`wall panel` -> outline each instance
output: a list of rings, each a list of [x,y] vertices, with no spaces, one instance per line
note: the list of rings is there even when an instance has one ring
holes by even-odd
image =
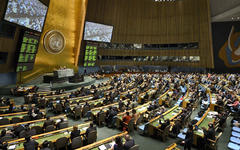
[[[167,44],[184,43],[199,42],[199,49],[193,52],[189,51],[182,51],[181,54],[187,56],[191,56],[193,53],[201,55],[201,60],[198,64],[198,67],[202,67],[213,68],[213,55],[212,50],[210,20],[209,0],[181,0],[173,2],[156,2],[152,0],[101,0],[101,4],[98,0],[89,0],[89,2],[86,19],[90,21],[97,22],[114,26],[112,39],[112,43],[131,43],[154,44]],[[170,49],[169,51],[159,52],[169,56],[174,52]],[[137,51],[128,51],[128,56],[136,55]],[[190,64],[183,63],[184,64],[188,65]],[[110,52],[115,53],[116,51]]]

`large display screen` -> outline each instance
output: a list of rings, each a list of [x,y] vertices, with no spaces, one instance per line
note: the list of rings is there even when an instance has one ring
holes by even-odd
[[[84,63],[84,67],[92,67],[96,66],[97,54],[97,46],[95,46],[87,45],[85,50]]]
[[[38,47],[39,42],[40,38],[40,34],[30,32],[26,31],[23,35],[22,39],[21,44],[19,47],[19,51],[17,68],[16,71],[19,72],[28,71],[33,69],[34,64]]]
[[[42,30],[47,12],[48,7],[46,6],[38,0],[8,0],[8,2],[6,12],[4,18],[6,20],[10,22],[15,23],[22,26],[26,27],[39,32],[42,32]]]
[[[95,23],[86,21],[85,25],[84,36],[84,40],[94,41],[105,42],[111,42],[112,33],[113,29],[113,26],[111,26]]]
[[[29,71],[33,69],[34,63],[18,63],[17,66],[16,72],[20,72]]]

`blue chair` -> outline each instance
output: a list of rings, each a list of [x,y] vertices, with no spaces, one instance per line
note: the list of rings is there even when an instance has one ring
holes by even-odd
[[[236,127],[233,127],[232,130],[240,133],[240,128]]]
[[[228,143],[228,148],[232,150],[240,150],[240,146],[231,142]]]
[[[240,138],[240,133],[233,131],[232,132],[231,136],[232,134],[232,136]]]
[[[240,139],[232,136],[231,138],[230,136],[230,141],[236,144],[240,144]]]

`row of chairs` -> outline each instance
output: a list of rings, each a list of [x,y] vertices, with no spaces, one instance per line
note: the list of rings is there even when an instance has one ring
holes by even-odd
[[[4,118],[0,119],[0,125],[4,125],[18,123],[22,122],[31,121],[31,120],[30,116],[26,115],[27,116],[23,116],[23,118],[15,117],[14,116],[11,120],[7,118]]]
[[[86,140],[84,136],[79,136],[74,138],[70,140],[66,137],[62,137],[58,139],[57,139],[55,143],[51,142],[50,141],[49,148],[52,150],[56,149],[57,150],[64,149],[64,150],[68,149],[72,149],[73,150],[81,147],[85,145],[91,144],[95,142],[96,142],[97,138],[97,132],[95,131],[91,131],[93,132],[90,132],[86,138]]]
[[[39,126],[35,126],[31,127],[30,131],[23,130],[20,132],[18,137],[21,138],[27,137],[26,136],[27,134],[32,136],[44,133],[49,132],[56,130],[56,127],[54,125],[50,125],[45,128],[47,129],[43,129],[43,127]],[[14,139],[15,138],[9,135],[7,135],[1,138],[2,143],[4,141],[10,141]],[[58,130],[59,129],[67,128],[68,126],[68,122],[62,122],[64,123],[60,123]]]
[[[234,150],[240,150],[240,128],[238,127],[232,127],[232,131],[230,139],[230,142],[228,144],[228,148]]]

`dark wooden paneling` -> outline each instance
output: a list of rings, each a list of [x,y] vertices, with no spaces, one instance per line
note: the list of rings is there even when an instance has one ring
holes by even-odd
[[[156,2],[153,0],[107,0],[89,0],[87,12],[86,20],[114,26],[112,39],[112,43],[131,43],[154,44],[188,43],[193,42],[199,42],[199,50],[182,50],[181,52],[169,50],[170,51],[164,51],[160,50],[159,52],[149,50],[142,53],[140,51],[132,50],[127,51],[125,50],[100,50],[99,54],[103,54],[123,56],[130,56],[149,55],[154,56],[159,55],[169,56],[176,55],[187,56],[198,55],[201,57],[201,61],[193,66],[210,68],[214,68],[213,60],[213,56],[211,38],[210,17],[209,0],[182,0],[174,2]],[[184,65],[188,66],[188,63],[169,63],[169,65]]]
[[[3,52],[8,52],[7,64],[0,64],[0,73],[14,72],[15,71],[16,61],[16,49],[19,36],[19,29],[17,26],[14,38],[5,37],[1,36],[0,39],[0,51]],[[7,0],[0,0],[0,19],[2,20],[4,16],[5,11],[7,3]]]

